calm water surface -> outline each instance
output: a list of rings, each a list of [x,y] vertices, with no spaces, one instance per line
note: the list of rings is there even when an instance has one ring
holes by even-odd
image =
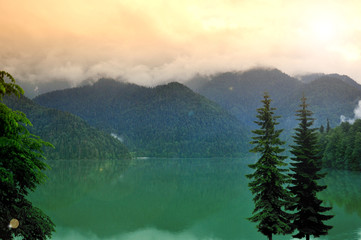
[[[49,177],[47,183],[41,186],[31,197],[34,204],[42,209],[50,216],[57,226],[53,239],[57,240],[84,239],[96,240],[100,239],[111,240],[182,240],[250,240],[267,239],[257,231],[254,224],[245,219],[250,216],[253,208],[252,196],[249,192],[245,175],[250,172],[246,160],[238,159],[138,159],[132,161],[131,166],[124,166],[121,161],[116,162],[108,161],[91,162],[87,161],[59,161],[50,163],[53,169],[47,173]],[[331,213],[336,216],[327,223],[334,226],[329,235],[319,239],[350,240],[361,240],[361,173],[342,171],[330,171],[324,182],[329,186],[320,196],[327,204],[333,206]],[[274,239],[293,239],[289,236],[275,236]]]

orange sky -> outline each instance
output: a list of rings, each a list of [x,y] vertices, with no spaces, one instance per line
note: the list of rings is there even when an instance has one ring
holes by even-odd
[[[60,1],[46,0],[0,0],[0,58],[0,68],[10,72],[17,78],[28,81],[53,81],[59,79],[68,79],[76,83],[88,78],[111,77],[115,78],[122,77],[139,84],[152,85],[171,80],[184,81],[197,73],[210,74],[221,71],[242,70],[257,66],[275,67],[291,75],[309,72],[321,72],[346,74],[361,83],[361,1],[355,0],[329,1],[291,0],[203,0],[162,1],[158,0],[64,0]]]

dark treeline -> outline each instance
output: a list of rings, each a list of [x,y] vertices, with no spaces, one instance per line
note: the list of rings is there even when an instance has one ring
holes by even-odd
[[[321,148],[322,160],[323,165],[326,167],[338,169],[352,170],[361,171],[361,120],[358,119],[352,124],[345,122],[341,124],[341,125],[320,134],[320,140],[319,140]]]

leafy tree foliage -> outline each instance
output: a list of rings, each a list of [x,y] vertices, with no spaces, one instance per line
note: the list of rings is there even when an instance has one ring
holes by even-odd
[[[42,147],[51,145],[32,134],[27,130],[26,125],[32,125],[23,112],[13,111],[9,108],[1,101],[0,104],[0,204],[0,236],[4,239],[11,239],[15,236],[20,236],[26,239],[45,239],[50,236],[54,229],[54,223],[41,210],[33,206],[31,202],[26,199],[28,193],[35,190],[36,186],[44,181],[46,177],[43,172],[48,166],[43,162]],[[13,94],[20,96],[24,91],[16,84],[14,79],[8,72],[0,71],[0,99],[6,94]],[[9,224],[12,219],[18,219],[20,223],[19,228],[8,228]]]
[[[7,94],[14,94],[19,97],[20,97],[20,95],[24,94],[24,92],[22,88],[15,83],[15,79],[8,73],[4,71],[0,71],[0,100],[2,100],[2,97]]]
[[[251,143],[255,145],[251,152],[262,154],[258,161],[254,164],[249,165],[250,168],[255,169],[254,173],[247,175],[247,177],[253,180],[249,184],[250,189],[254,195],[255,208],[253,212],[253,216],[249,218],[250,221],[259,223],[257,227],[260,232],[268,237],[268,239],[272,239],[272,235],[277,234],[284,234],[292,232],[289,220],[290,216],[285,210],[290,200],[290,195],[283,185],[287,183],[289,179],[285,172],[288,171],[284,168],[287,164],[283,162],[287,157],[280,154],[285,150],[280,146],[285,143],[278,138],[283,130],[276,130],[277,120],[280,117],[274,116],[274,108],[270,107],[271,100],[266,92],[262,101],[264,107],[257,109],[258,115],[257,114],[258,121],[254,121],[260,128],[251,132],[256,135]]]
[[[301,109],[297,111],[296,115],[299,121],[299,125],[295,130],[296,132],[294,138],[295,145],[291,146],[291,153],[295,156],[292,158],[291,169],[294,172],[290,174],[292,180],[289,188],[294,197],[294,202],[289,209],[294,212],[293,215],[293,227],[299,232],[293,237],[302,238],[306,237],[306,240],[309,240],[311,235],[318,237],[322,235],[326,235],[331,226],[325,225],[323,222],[333,217],[332,216],[322,214],[332,208],[328,207],[323,207],[321,200],[317,198],[317,193],[327,188],[325,186],[321,186],[316,182],[321,179],[326,175],[320,173],[321,169],[321,161],[318,146],[317,129],[312,127],[314,120],[312,117],[312,112],[307,109],[306,99],[304,96],[302,99]]]
[[[361,171],[361,120],[359,119],[352,124],[345,122],[338,126],[332,129],[327,133],[320,134],[319,139],[320,144],[321,148],[322,158],[322,163],[324,167],[339,169],[352,170],[357,171]]]

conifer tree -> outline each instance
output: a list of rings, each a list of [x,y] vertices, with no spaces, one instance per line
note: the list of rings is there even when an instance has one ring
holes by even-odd
[[[269,95],[266,92],[262,101],[264,107],[257,109],[258,115],[257,114],[258,121],[254,121],[260,128],[251,132],[255,134],[251,143],[255,145],[251,152],[262,154],[256,163],[248,166],[256,171],[246,176],[252,180],[249,184],[250,190],[254,196],[253,200],[255,204],[255,208],[253,212],[253,216],[248,219],[252,222],[258,222],[258,231],[265,235],[271,240],[273,234],[286,234],[291,232],[291,228],[289,220],[290,215],[285,210],[290,199],[290,195],[283,185],[289,181],[288,175],[284,172],[288,171],[284,168],[287,164],[283,161],[288,157],[281,155],[284,150],[281,146],[285,143],[278,138],[283,130],[276,130],[275,127],[278,123],[277,120],[279,117],[274,115],[275,108],[271,108]]]
[[[311,235],[317,237],[327,234],[332,227],[324,224],[324,221],[328,220],[334,216],[322,214],[332,208],[321,206],[323,201],[317,198],[317,193],[325,189],[327,186],[321,186],[316,182],[321,179],[326,175],[320,173],[321,169],[321,159],[317,143],[317,129],[312,127],[314,120],[311,116],[313,113],[307,109],[306,99],[304,96],[302,99],[301,109],[297,111],[296,115],[299,121],[299,125],[295,130],[296,132],[294,138],[295,145],[291,146],[291,153],[295,156],[292,158],[291,168],[292,172],[290,176],[292,180],[289,189],[293,195],[294,201],[289,209],[294,212],[293,213],[292,221],[294,229],[299,232],[292,237],[298,238],[302,238],[306,237],[306,240],[309,240]]]
[[[326,132],[327,133],[330,131],[331,127],[330,126],[329,119],[327,119]]]
[[[322,124],[319,129],[319,131],[321,134],[324,133],[324,126]]]

